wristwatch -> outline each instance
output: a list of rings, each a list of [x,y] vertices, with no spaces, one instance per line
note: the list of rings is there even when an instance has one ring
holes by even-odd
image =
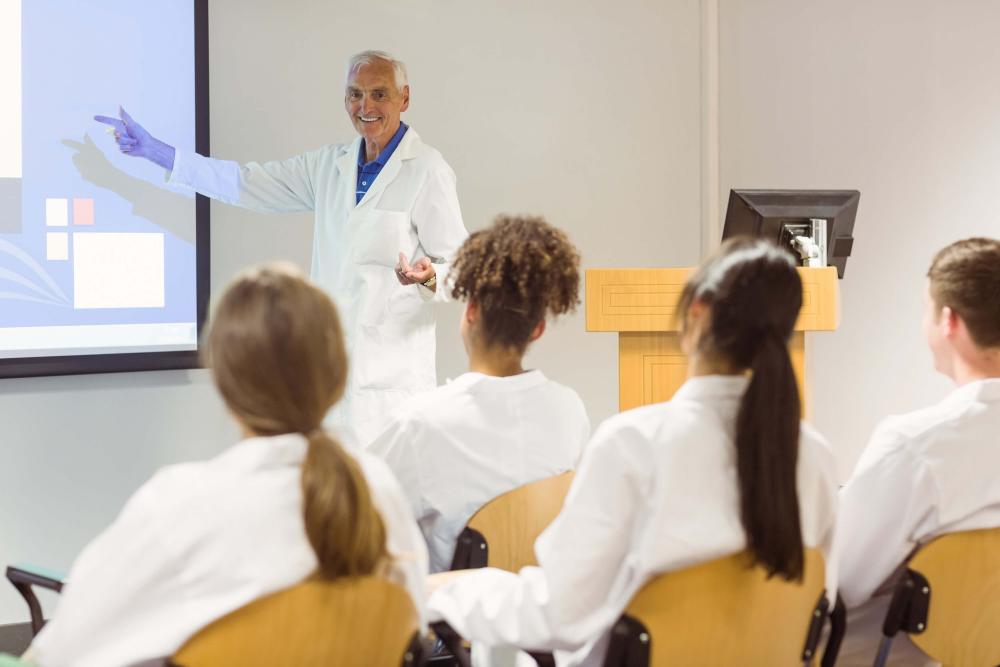
[[[425,281],[420,284],[430,289],[434,290],[437,282],[436,273],[429,278]]]

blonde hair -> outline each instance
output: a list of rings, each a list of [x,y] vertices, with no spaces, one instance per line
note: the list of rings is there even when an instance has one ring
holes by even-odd
[[[264,436],[301,432],[308,440],[308,449],[302,468],[303,515],[307,536],[318,560],[319,575],[327,579],[372,574],[387,562],[386,531],[359,465],[320,425],[327,412],[343,396],[347,374],[347,358],[338,313],[326,293],[285,265],[267,265],[244,274],[229,286],[216,305],[206,345],[206,363],[227,406],[251,432]]]

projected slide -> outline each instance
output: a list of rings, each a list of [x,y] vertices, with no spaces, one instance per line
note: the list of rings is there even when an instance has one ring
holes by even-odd
[[[195,150],[195,4],[190,0],[73,0],[0,0],[0,372],[5,359],[78,356],[192,350],[197,348],[198,290],[196,263],[196,202],[194,196],[164,188],[165,171],[149,162],[119,154],[113,140],[92,118],[96,114],[116,114],[119,105],[143,120],[144,125],[180,147]]]

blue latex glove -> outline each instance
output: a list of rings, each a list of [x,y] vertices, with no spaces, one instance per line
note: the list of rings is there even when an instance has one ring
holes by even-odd
[[[94,120],[113,127],[115,139],[122,153],[133,156],[143,157],[172,172],[175,156],[175,148],[155,138],[127,114],[123,108],[119,107],[119,118],[98,115],[94,116]]]

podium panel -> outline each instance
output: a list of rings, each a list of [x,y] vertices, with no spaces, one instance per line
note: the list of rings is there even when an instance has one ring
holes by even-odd
[[[680,348],[676,308],[684,283],[693,269],[590,269],[586,271],[586,318],[588,331],[619,333],[619,409],[623,410],[669,400],[687,377],[687,360]],[[803,415],[810,414],[810,393],[806,347],[806,333],[835,330],[839,322],[839,296],[836,267],[798,269],[803,282],[803,303],[790,344],[790,352],[799,385]]]

